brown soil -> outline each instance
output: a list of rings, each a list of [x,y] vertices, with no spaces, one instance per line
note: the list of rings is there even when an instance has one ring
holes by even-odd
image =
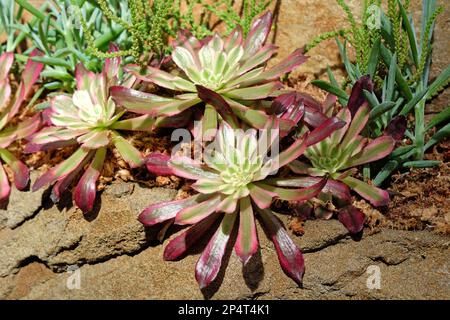
[[[395,228],[409,230],[418,230],[431,229],[441,233],[450,234],[450,163],[443,163],[440,167],[423,169],[413,169],[409,172],[396,174],[392,177],[392,184],[390,189],[398,194],[393,196],[386,214],[389,225]]]

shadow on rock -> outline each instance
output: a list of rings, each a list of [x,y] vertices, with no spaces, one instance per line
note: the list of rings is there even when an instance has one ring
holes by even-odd
[[[264,268],[262,260],[261,251],[260,247],[258,250],[242,268],[243,275],[245,282],[247,286],[251,291],[255,291],[259,286],[260,282],[264,279]]]

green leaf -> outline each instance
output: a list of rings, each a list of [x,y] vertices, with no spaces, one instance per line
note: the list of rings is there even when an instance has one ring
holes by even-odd
[[[404,7],[400,0],[397,0],[398,5],[400,9],[400,13],[402,17],[403,28],[404,27],[405,28],[408,35],[409,42],[412,56],[416,69],[419,65],[419,58],[417,46],[417,41],[414,28],[413,27],[410,22],[410,20]]]
[[[395,53],[391,60],[391,65],[390,63],[387,81],[386,94],[385,100],[388,101],[392,101],[393,99],[395,87],[395,81],[397,62],[397,54]]]
[[[382,103],[377,106],[370,111],[370,118],[371,120],[375,120],[382,115],[393,108],[396,104],[393,102],[385,102],[383,103]]]
[[[380,51],[381,39],[379,38],[374,44],[371,51],[369,58],[367,70],[368,70],[368,74],[370,75],[371,79],[374,79],[374,77],[377,67],[379,59]]]
[[[343,45],[337,38],[336,40],[340,53],[342,59],[347,72],[352,82],[352,83],[356,82],[358,78],[355,73],[355,69],[353,65],[348,57],[346,49],[346,43],[345,41]]]
[[[248,262],[251,257],[258,249],[258,240],[256,231],[256,227],[251,202],[248,196],[240,199],[240,203],[239,226],[237,239],[235,245],[235,249],[236,253],[243,263],[244,265]]]
[[[441,72],[434,82],[428,87],[428,90],[426,94],[427,98],[428,99],[432,97],[445,87],[448,83],[450,78],[450,65],[448,65],[445,70]]]
[[[331,85],[337,88],[340,88],[340,86],[336,79],[335,78],[333,73],[329,66],[327,66],[327,72]],[[342,97],[338,97],[338,100],[340,104],[344,106],[348,103],[348,99],[343,99]]]
[[[47,65],[56,66],[60,66],[65,68],[70,69],[72,68],[71,64],[65,60],[60,58],[46,57],[35,56],[35,57],[30,58],[34,61],[43,63]]]
[[[403,76],[398,66],[396,66],[396,70],[395,75],[396,81],[402,94],[408,101],[412,99],[413,95],[409,86],[407,82]],[[392,59],[392,54],[382,43],[380,47],[381,56],[382,56],[384,61],[386,65],[391,65]]]
[[[115,146],[123,158],[132,168],[136,168],[141,166],[144,162],[144,160],[141,153],[125,139],[117,133],[113,132],[112,135],[112,141]]]
[[[397,169],[399,165],[399,162],[395,160],[389,160],[384,166],[377,175],[373,181],[372,181],[375,186],[380,186],[382,182],[386,179],[391,175],[393,171]]]
[[[447,107],[437,115],[432,118],[426,127],[426,131],[427,131],[436,126],[450,119],[450,107]]]
[[[312,84],[328,92],[333,94],[339,98],[340,98],[348,102],[349,97],[345,91],[338,87],[336,87],[322,80],[314,80],[310,82],[312,83]]]
[[[341,180],[344,183],[356,192],[369,201],[372,205],[377,206],[384,206],[388,204],[389,198],[389,194],[385,191],[374,186],[372,186],[364,182],[349,176]]]
[[[428,160],[421,160],[419,161],[414,161],[406,162],[402,165],[405,167],[422,168],[426,168],[440,165],[441,163],[441,161]]]
[[[426,144],[424,148],[424,151],[428,150],[431,147],[437,143],[450,136],[450,123],[449,123],[436,132]]]

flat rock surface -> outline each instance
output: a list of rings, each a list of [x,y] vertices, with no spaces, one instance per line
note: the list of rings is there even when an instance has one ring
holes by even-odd
[[[413,232],[384,229],[371,235],[367,230],[361,239],[352,239],[338,221],[308,221],[305,225],[305,235],[301,237],[291,236],[304,253],[306,264],[303,286],[299,287],[285,275],[279,266],[277,256],[272,244],[262,230],[258,228],[261,249],[244,268],[233,251],[229,250],[218,278],[208,289],[200,291],[194,277],[194,268],[205,241],[199,243],[185,259],[175,262],[164,262],[162,257],[167,238],[162,245],[151,236],[154,232],[142,227],[135,218],[147,204],[175,198],[176,191],[162,188],[147,189],[136,184],[116,183],[108,187],[100,196],[101,209],[86,217],[78,209],[53,206],[45,207],[32,217],[14,229],[6,227],[0,231],[0,299],[249,299],[350,299],[354,298],[375,299],[426,299],[450,297],[450,238],[424,231]],[[369,289],[370,277],[374,269],[380,273],[379,289]],[[280,216],[281,220],[287,225],[286,216]],[[176,236],[169,231],[168,238]]]

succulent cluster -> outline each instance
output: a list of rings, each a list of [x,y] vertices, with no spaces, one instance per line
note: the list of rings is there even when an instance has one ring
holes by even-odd
[[[33,191],[52,184],[51,199],[57,203],[65,190],[73,188],[74,203],[85,213],[93,210],[100,176],[110,153],[119,156],[132,168],[144,166],[152,173],[159,175],[175,175],[188,180],[191,191],[187,197],[167,202],[152,204],[139,215],[139,221],[146,226],[162,226],[160,238],[171,225],[189,226],[166,245],[164,260],[180,260],[200,238],[214,231],[195,268],[195,275],[201,289],[209,285],[217,278],[227,248],[233,247],[244,266],[259,249],[256,221],[260,222],[273,243],[283,271],[297,283],[301,283],[305,267],[302,254],[274,212],[275,204],[286,204],[303,217],[330,218],[335,214],[351,234],[363,230],[365,215],[352,205],[352,191],[369,201],[373,206],[386,206],[390,194],[376,186],[399,165],[422,165],[423,152],[449,134],[448,109],[433,119],[427,128],[445,124],[428,142],[424,143],[423,111],[426,101],[448,83],[449,68],[428,87],[429,56],[433,22],[436,18],[435,1],[426,7],[424,33],[429,39],[422,40],[419,51],[412,26],[400,1],[394,9],[390,7],[390,19],[384,18],[381,32],[371,32],[369,41],[364,37],[364,29],[353,27],[352,43],[364,42],[357,50],[357,64],[351,64],[344,45],[339,44],[352,88],[350,96],[329,71],[331,84],[319,80],[314,83],[330,92],[322,104],[308,95],[285,89],[280,79],[307,60],[300,48],[270,68],[269,61],[277,52],[277,47],[266,42],[272,27],[272,15],[269,11],[250,22],[250,17],[269,5],[268,1],[244,0],[242,26],[235,26],[240,17],[227,11],[225,15],[217,8],[231,1],[224,0],[211,5],[197,0],[187,1],[188,11],[193,12],[194,4],[200,3],[234,29],[223,36],[202,27],[189,31],[181,28],[194,21],[170,10],[172,4],[166,1],[129,0],[126,6],[120,1],[56,1],[47,9],[48,17],[25,0],[15,0],[20,6],[17,17],[26,9],[35,17],[25,27],[16,19],[14,1],[1,0],[7,9],[1,18],[0,27],[8,33],[6,43],[1,45],[0,68],[0,174],[0,202],[5,202],[10,194],[9,173],[18,189],[25,189],[29,181],[29,170],[11,150],[15,141],[26,139],[24,154],[65,148],[69,156],[40,176],[32,187]],[[146,156],[122,135],[123,131],[151,131],[161,127],[186,127],[188,134],[200,139],[201,157],[192,158],[191,152],[169,156],[155,153]],[[10,71],[15,57],[13,51],[22,46],[26,36],[31,38],[32,47],[15,55],[26,62],[13,99]],[[39,75],[46,82],[28,104],[33,105],[40,94],[47,93],[48,99],[32,110],[22,107]],[[406,116],[414,109],[416,117],[415,134],[408,127]],[[69,11],[73,4],[80,17],[81,27],[75,27]],[[374,182],[369,179],[372,168],[384,166]],[[393,149],[402,142],[405,135],[414,143]],[[175,35],[174,29],[178,32],[169,49],[164,41]],[[414,62],[414,71],[407,68],[410,59]],[[407,34],[411,50],[405,50],[406,40]],[[394,17],[396,7],[402,18]],[[175,1],[172,6],[179,8],[181,2]],[[87,47],[94,56],[84,54]],[[337,1],[348,11],[343,0]],[[373,47],[368,55],[367,44]],[[337,34],[349,34],[344,29]],[[114,39],[119,45],[109,44]],[[356,169],[363,166],[362,174]]]

